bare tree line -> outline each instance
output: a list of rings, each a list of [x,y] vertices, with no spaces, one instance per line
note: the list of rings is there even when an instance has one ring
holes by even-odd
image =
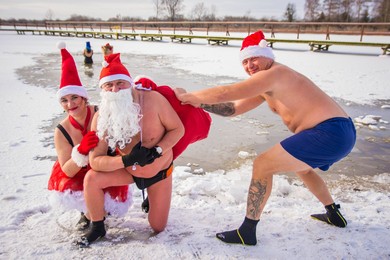
[[[317,22],[390,22],[390,0],[306,0],[304,6],[304,21]],[[244,16],[225,16],[222,18],[217,18],[217,8],[213,5],[209,7],[203,2],[196,3],[186,17],[183,13],[185,8],[184,0],[151,0],[153,4],[154,14],[147,20],[152,21],[245,21],[278,21],[274,19],[265,18],[255,18],[250,16],[250,10]],[[283,21],[293,22],[301,20],[297,18],[296,4],[292,3],[288,3],[283,14]],[[125,16],[117,15],[106,21],[141,21],[145,20],[138,17]],[[101,21],[101,19],[89,17],[81,15],[73,14],[67,21]],[[46,13],[45,20],[54,20],[54,13],[50,8]],[[22,21],[27,19],[18,19]]]
[[[390,22],[390,0],[306,0],[304,8],[305,10],[304,20],[308,21],[325,22]],[[184,0],[153,0],[156,13],[155,19],[159,21],[165,13],[165,19],[172,21],[185,19],[181,13],[184,9]],[[211,21],[216,20],[216,6],[207,7],[204,2],[200,2],[193,7],[187,19],[198,21]],[[296,5],[289,2],[283,15],[285,21],[297,21],[296,14]],[[225,16],[223,20],[256,20],[247,14],[242,17],[231,17]]]
[[[184,0],[152,0],[155,9],[156,15],[151,19],[160,20],[171,20],[169,21],[185,20],[187,19],[197,21],[212,21],[216,20],[216,8],[213,4],[209,9],[204,2],[197,3],[190,11],[189,17],[185,18],[183,14],[181,13],[184,9]]]
[[[320,0],[305,0],[305,13],[304,20],[308,21],[323,22],[390,22],[390,0]]]

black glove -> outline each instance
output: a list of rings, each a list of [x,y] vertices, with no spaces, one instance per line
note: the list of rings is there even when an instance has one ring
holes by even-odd
[[[150,148],[150,150],[152,154],[152,155],[155,159],[158,158],[162,156],[162,154],[157,151],[157,147],[156,146],[152,148]]]
[[[128,167],[136,164],[142,166],[153,163],[154,159],[158,157],[153,156],[153,150],[142,146],[140,141],[138,144],[134,146],[132,150],[129,154],[122,156],[122,160],[125,167]]]

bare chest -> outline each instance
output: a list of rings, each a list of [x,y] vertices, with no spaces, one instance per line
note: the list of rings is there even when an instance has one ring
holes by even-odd
[[[146,111],[143,115],[143,116],[140,122],[141,131],[140,136],[141,134],[142,141],[144,144],[144,146],[151,147],[157,144],[162,138],[165,133],[165,128],[162,124],[160,119],[157,113]]]
[[[144,111],[146,112],[141,111],[142,113],[142,117],[140,121],[140,125],[141,131],[135,136],[133,138],[130,144],[127,145],[125,149],[121,150],[122,153],[126,153],[130,152],[133,147],[140,141],[142,142],[142,146],[150,148],[156,145],[162,138],[165,133],[165,130],[157,113],[153,111]]]

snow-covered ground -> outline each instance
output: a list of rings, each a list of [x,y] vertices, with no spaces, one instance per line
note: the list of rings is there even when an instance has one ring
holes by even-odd
[[[57,55],[56,41],[67,41],[68,50],[76,55],[81,52],[86,39],[23,35],[0,32],[2,69],[0,73],[0,119],[2,123],[0,139],[0,203],[1,207],[0,242],[0,259],[118,259],[251,259],[390,259],[390,227],[390,170],[376,172],[373,166],[373,176],[361,176],[359,184],[347,174],[348,169],[339,170],[340,178],[328,181],[331,191],[348,221],[348,228],[340,229],[312,220],[308,215],[324,211],[323,207],[303,185],[299,180],[282,175],[274,177],[274,188],[257,229],[258,245],[251,247],[224,244],[215,238],[215,233],[236,228],[240,225],[245,215],[246,197],[251,175],[251,160],[254,155],[245,151],[237,154],[243,162],[236,168],[222,168],[211,172],[195,170],[196,165],[176,165],[173,175],[173,194],[169,222],[166,230],[158,235],[153,234],[147,223],[147,215],[140,210],[142,198],[140,191],[134,189],[134,205],[123,219],[110,217],[106,221],[109,227],[106,238],[83,250],[72,246],[72,241],[81,235],[73,230],[80,214],[75,211],[64,212],[50,206],[46,186],[55,155],[54,147],[49,144],[53,133],[47,130],[62,112],[55,96],[56,86],[40,87],[28,84],[15,73],[16,69],[36,64],[36,58],[45,55]],[[287,65],[308,76],[330,95],[347,103],[369,105],[380,102],[385,112],[390,100],[390,57],[380,55],[382,51],[372,48],[333,47],[328,53],[309,52],[307,46],[288,46],[277,47],[274,51],[278,61]],[[190,44],[180,44],[167,42],[143,42],[138,41],[112,41],[116,51],[129,55],[145,55],[153,58],[146,60],[155,68],[168,66],[183,72],[181,77],[191,80],[191,74],[210,76],[231,82],[232,78],[242,79],[246,77],[238,61],[239,42],[224,47],[210,46],[201,41]],[[95,50],[95,61],[99,61],[99,49],[107,40],[89,39]],[[386,121],[390,120],[390,115],[384,112],[381,124],[384,138],[388,140],[389,136]],[[38,64],[30,75],[38,75],[44,65]],[[59,75],[60,64],[52,69]],[[96,73],[91,80],[99,81]],[[215,154],[211,161],[220,159]],[[93,84],[88,90],[95,92]],[[389,150],[388,142],[384,147]],[[390,40],[381,38],[381,42]]]

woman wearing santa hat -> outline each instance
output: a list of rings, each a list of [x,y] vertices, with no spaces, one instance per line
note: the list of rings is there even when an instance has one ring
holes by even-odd
[[[78,230],[84,230],[88,228],[90,224],[88,214],[84,214],[86,208],[83,196],[83,183],[85,175],[90,168],[88,157],[89,151],[96,147],[99,140],[95,133],[90,130],[92,118],[97,110],[97,106],[92,106],[88,104],[88,94],[85,88],[81,83],[79,78],[74,60],[70,53],[65,48],[65,43],[62,42],[57,45],[61,49],[62,61],[62,71],[60,87],[57,93],[58,99],[63,109],[69,115],[55,128],[54,141],[58,159],[53,166],[51,175],[48,184],[48,189],[54,192],[50,195],[50,201],[53,206],[59,206],[64,209],[76,209],[82,212],[81,217],[77,225]],[[105,190],[105,210],[111,214],[120,216],[126,213],[132,202],[128,186],[121,186],[119,187],[110,187]]]

